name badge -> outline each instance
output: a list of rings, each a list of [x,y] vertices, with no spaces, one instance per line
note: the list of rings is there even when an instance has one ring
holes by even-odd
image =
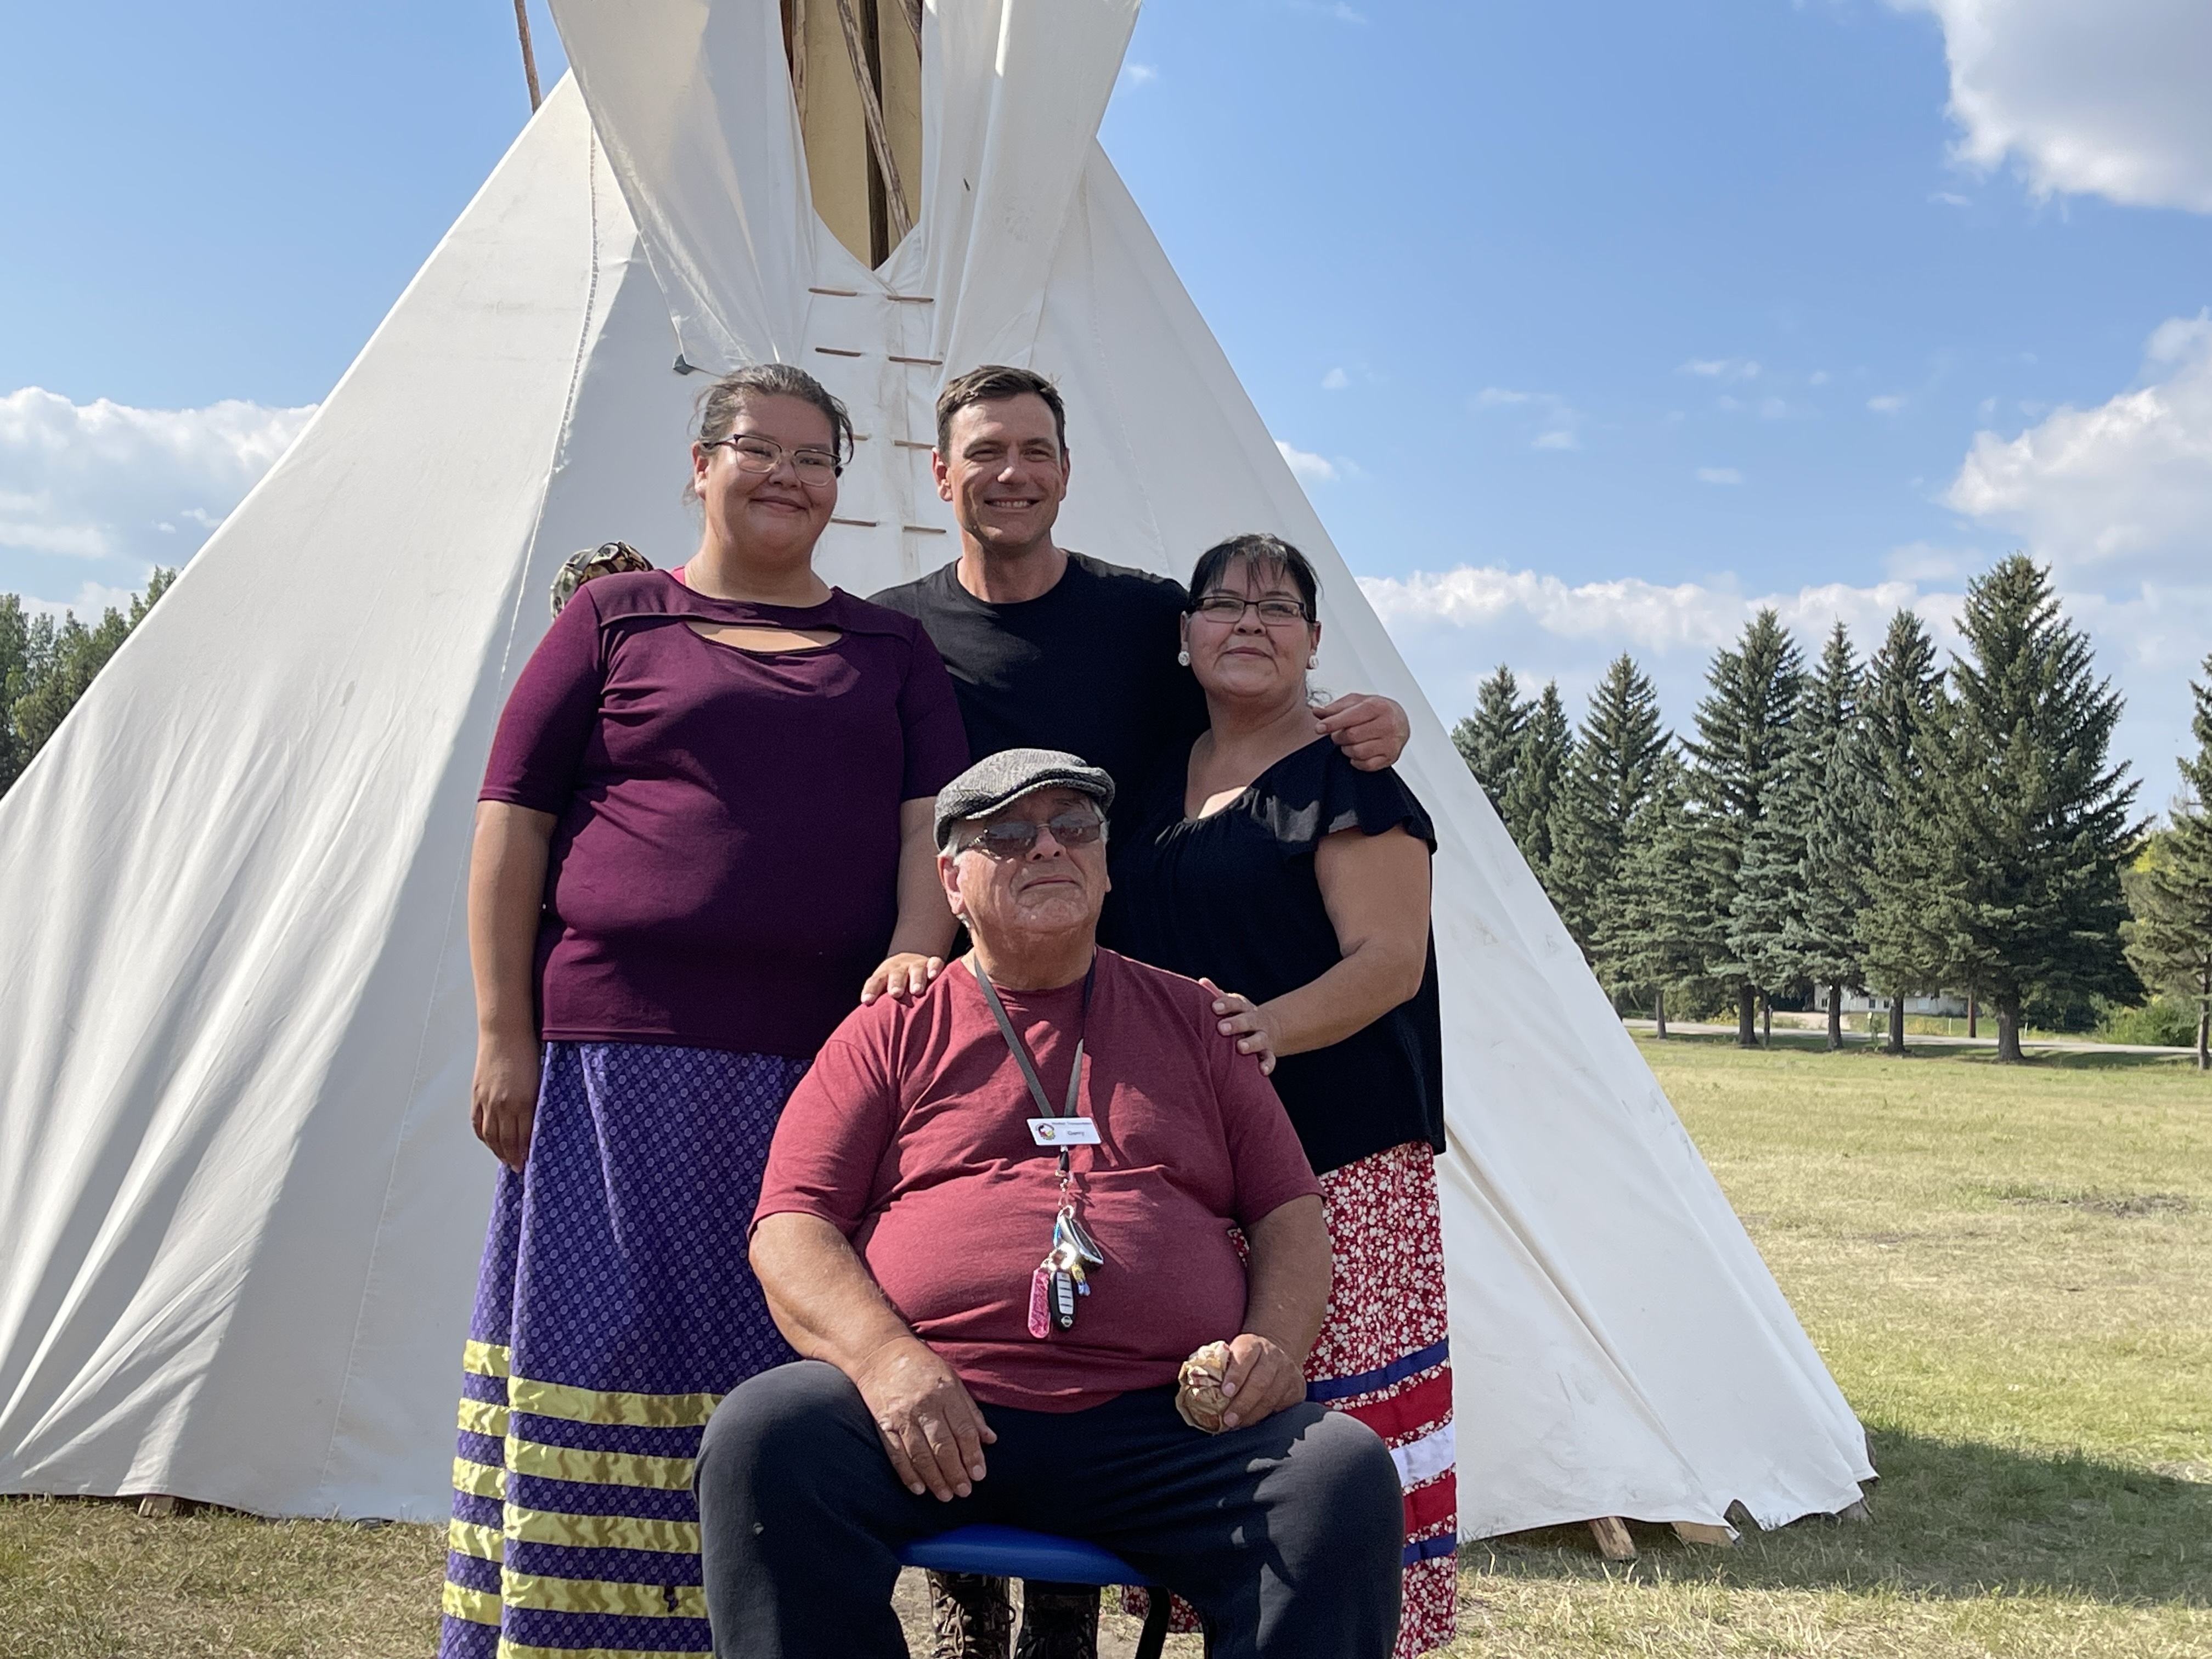
[[[1100,1144],[1100,1135],[1094,1118],[1085,1117],[1034,1117],[1027,1120],[1034,1142],[1039,1146],[1056,1147],[1066,1146]]]

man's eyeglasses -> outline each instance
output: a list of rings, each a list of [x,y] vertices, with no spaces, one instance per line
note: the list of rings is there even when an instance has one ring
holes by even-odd
[[[1277,598],[1252,599],[1224,592],[1212,592],[1195,601],[1193,613],[1211,622],[1233,626],[1241,623],[1247,608],[1256,609],[1263,624],[1271,626],[1304,623],[1310,618],[1302,601]]]
[[[787,456],[803,483],[817,487],[825,485],[840,475],[841,465],[835,453],[817,448],[787,450],[775,440],[754,434],[732,434],[723,439],[701,441],[702,450],[727,447],[738,470],[753,474],[771,474]]]
[[[1005,820],[991,824],[966,843],[961,850],[980,849],[996,860],[1024,857],[1035,849],[1041,830],[1049,830],[1055,842],[1065,848],[1089,845],[1100,841],[1104,830],[1103,819],[1093,814],[1078,811],[1058,814],[1042,824],[1025,820]]]

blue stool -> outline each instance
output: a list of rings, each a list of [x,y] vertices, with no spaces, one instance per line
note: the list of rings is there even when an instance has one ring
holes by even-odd
[[[1081,1540],[996,1524],[981,1523],[960,1527],[908,1545],[899,1556],[905,1566],[939,1571],[977,1574],[1049,1583],[1149,1586],[1149,1581],[1110,1552]],[[1154,1593],[1136,1650],[1136,1659],[1160,1659],[1168,1628],[1170,1596],[1162,1589]]]

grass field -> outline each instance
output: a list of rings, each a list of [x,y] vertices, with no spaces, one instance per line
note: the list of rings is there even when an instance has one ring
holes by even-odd
[[[1608,1569],[1577,1528],[1463,1547],[1462,1658],[1593,1659],[1598,1655],[1818,1656],[1820,1659],[2212,1656],[2212,1086],[2182,1060],[2075,1053],[2000,1069],[1982,1052],[1827,1054],[1778,1034],[1774,1053],[1741,1053],[1717,1039],[1642,1046],[1874,1438],[1881,1479],[1870,1525],[1806,1522],[1722,1551],[1685,1547],[1658,1529],[1639,1529],[1640,1560]],[[7,1659],[413,1658],[432,1649],[441,1542],[433,1528],[264,1522],[212,1512],[148,1522],[121,1504],[0,1502],[0,1654]],[[1108,1650],[1125,1652],[1130,1626],[1114,1620]]]

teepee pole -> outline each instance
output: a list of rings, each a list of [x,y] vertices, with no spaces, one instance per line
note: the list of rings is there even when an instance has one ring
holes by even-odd
[[[526,0],[514,0],[514,9],[522,59],[532,109],[535,112],[541,105],[540,88],[535,64]]]
[[[883,179],[887,209],[892,225],[891,246],[896,246],[909,232],[912,224],[895,158],[889,141],[875,80],[868,67],[865,44],[852,0],[835,0],[860,100],[869,141]]]

